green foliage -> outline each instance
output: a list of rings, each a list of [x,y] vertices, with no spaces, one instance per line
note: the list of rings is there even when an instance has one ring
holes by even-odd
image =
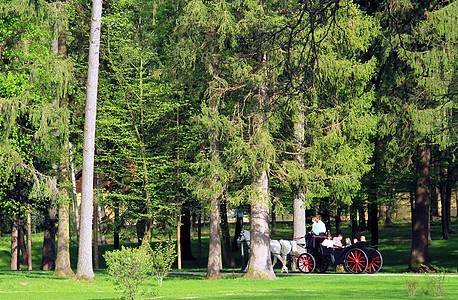
[[[162,287],[162,282],[164,278],[168,275],[177,256],[175,244],[170,240],[165,243],[157,243],[154,249],[155,250],[151,250],[151,255],[152,273],[156,276],[159,287]]]
[[[111,252],[105,252],[104,257],[108,266],[107,270],[112,279],[119,288],[124,291],[125,297],[128,299],[134,299],[142,293],[144,282],[149,278],[148,272],[150,272],[152,263],[151,250],[148,244],[144,243],[140,248],[132,248],[123,246],[121,250],[115,250]]]
[[[404,285],[407,291],[409,297],[413,297],[415,294],[418,288],[420,281],[421,280],[417,277],[406,277],[408,276],[404,277]]]

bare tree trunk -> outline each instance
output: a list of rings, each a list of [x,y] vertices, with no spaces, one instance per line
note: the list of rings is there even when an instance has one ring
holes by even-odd
[[[350,219],[352,231],[352,240],[356,238],[358,238],[358,233],[359,233],[358,229],[357,214],[357,210],[354,205],[353,203],[350,207]]]
[[[418,175],[415,196],[415,210],[412,220],[413,224],[412,237],[412,246],[409,266],[409,270],[414,272],[425,271],[423,266],[432,267],[428,251],[428,234],[429,212],[429,187],[430,165],[430,146],[418,146],[417,150],[418,160],[416,168]]]
[[[99,216],[99,220],[100,238],[100,244],[104,245],[108,244],[106,236],[107,230],[106,216],[105,207],[102,205],[98,205],[99,210],[98,212]],[[100,186],[99,189],[100,191]]]
[[[222,201],[224,202],[220,204],[221,218],[221,222],[222,244],[222,248],[223,266],[229,268],[235,268],[236,266],[235,261],[232,250],[231,239],[227,215],[227,205],[225,201]]]
[[[212,194],[210,197],[210,229],[209,254],[207,266],[207,279],[220,279],[221,277],[220,273],[221,257],[221,241],[219,223],[220,225],[220,195]],[[217,132],[213,130],[209,133],[210,147],[210,158],[213,163],[219,163],[219,142],[217,139]],[[215,115],[218,111],[217,103],[212,103],[212,111]],[[215,169],[213,176],[213,182],[217,183],[219,179]]]
[[[26,266],[28,261],[28,256],[27,249],[25,241],[25,238],[22,219],[20,217],[19,222],[19,226],[18,231],[19,229],[18,239],[20,252],[22,260],[22,263],[18,264],[21,266]]]
[[[209,252],[207,268],[207,279],[217,279],[221,278],[220,271],[221,245],[220,230],[219,226],[220,220],[220,212],[219,197],[213,195],[210,199],[211,210],[210,215],[210,228],[209,239],[210,237],[209,246]]]
[[[120,223],[121,223],[120,219],[119,202],[117,201],[115,201],[114,214],[114,223],[113,242],[113,250],[120,249],[120,243],[119,245],[120,239],[119,234],[121,226]]]
[[[75,216],[76,228],[77,238],[77,242],[79,243],[80,223],[79,213],[79,209],[77,200],[76,183],[75,172],[73,160],[72,145],[73,144],[69,143],[70,163],[71,169],[72,189],[73,207]]]
[[[96,188],[95,194],[96,194],[95,198],[93,202],[93,215],[94,213],[93,222],[93,253],[94,257],[93,258],[94,262],[93,266],[95,269],[99,269],[98,240],[98,222],[99,218],[98,213],[99,209],[98,208],[98,198],[99,194],[98,185],[98,180],[99,174],[97,173],[94,179],[95,179],[94,185]]]
[[[277,231],[277,222],[275,210],[275,204],[273,204],[271,212],[270,225],[271,223],[271,235],[275,235]]]
[[[69,181],[69,158],[66,154],[70,154],[70,143],[66,143],[64,148],[65,152],[60,161],[59,170],[59,181],[60,185],[59,189],[58,220],[58,240],[56,264],[54,275],[63,277],[74,276],[73,270],[71,269],[70,260],[69,244],[70,240],[70,220],[69,205],[70,203],[68,187]],[[63,26],[58,26],[58,55],[62,58],[67,58],[66,30]],[[65,96],[59,98],[59,106],[63,108],[68,108],[68,98]],[[59,2],[55,4],[61,19],[65,11],[65,6]]]
[[[236,221],[236,226],[234,234],[234,236],[232,244],[233,250],[234,252],[240,250],[239,244],[237,242],[238,237],[239,237],[242,230],[243,224],[243,211],[240,207],[235,211],[237,212]]]
[[[56,232],[56,226],[57,219],[56,214],[56,210],[55,206],[51,206],[53,207],[48,207],[46,213],[45,211],[44,232],[43,242],[42,257],[41,270],[55,270],[55,263],[56,253],[55,255],[56,240],[55,236]]]
[[[191,216],[190,209],[188,201],[186,201],[182,207],[182,214],[181,235],[181,239],[182,259],[185,260],[193,260],[195,259],[193,255],[192,256],[191,239]]]
[[[441,175],[440,190],[441,210],[441,215],[442,235],[444,240],[447,240],[449,237],[449,231],[448,224],[447,220],[448,220],[446,205],[446,181],[445,179],[446,175],[445,173],[441,171]]]
[[[306,226],[305,196],[303,189],[299,187],[299,190],[296,196],[293,200],[293,240],[299,244],[305,244]],[[298,120],[295,125],[294,132],[294,136],[296,144],[298,145],[296,151],[298,153],[295,157],[295,161],[299,164],[300,168],[305,168],[302,152],[302,146],[305,141],[305,118],[304,111],[305,107],[301,106],[298,112]],[[297,257],[293,257],[291,263],[291,270],[296,273],[297,270]]]
[[[371,246],[377,249],[378,248],[379,240],[378,216],[378,205],[375,201],[370,204],[369,209],[369,213],[371,216],[370,230],[371,234]]]
[[[262,154],[252,168],[252,174],[251,187],[255,195],[251,200],[251,204],[250,209],[251,213],[250,222],[251,240],[250,247],[250,256],[248,270],[244,277],[249,278],[257,278],[276,279],[272,264],[270,248],[269,221],[269,179],[268,175],[269,171],[269,162],[263,161]],[[257,110],[253,115],[252,125],[253,129],[253,136],[259,138],[256,147],[263,148],[268,146],[269,142],[267,137],[269,133],[266,116],[263,110],[268,101],[267,86],[263,83],[259,88],[259,93],[257,101]],[[263,63],[267,62],[267,54],[259,54],[259,63]],[[268,70],[266,70],[266,77],[268,77]]]
[[[336,210],[335,220],[336,230],[336,235],[342,234],[341,233],[341,219],[342,209],[339,205]]]
[[[438,193],[438,189],[437,184],[431,184],[430,191],[431,191],[430,202],[431,218],[434,217],[438,217],[439,215],[439,209],[438,202],[439,204],[438,198],[439,200]]]
[[[181,210],[180,208],[178,198],[176,202],[177,206],[176,220],[177,236],[177,269],[180,270],[181,270],[182,266],[181,249]]]
[[[446,191],[445,200],[445,207],[447,214],[447,226],[449,233],[453,233],[452,227],[451,216],[451,202],[453,185],[455,184],[454,172],[453,169],[448,169],[447,172],[446,184],[445,193]]]
[[[304,193],[299,193],[299,195],[293,199],[293,240],[299,244],[305,244],[306,226],[306,215],[304,205],[304,200],[305,196]],[[297,257],[292,258],[291,267],[292,271],[297,271]]]
[[[31,210],[30,203],[27,203],[27,245],[28,259],[27,266],[28,264],[28,269],[30,272],[33,268],[32,263],[32,229],[31,214]]]
[[[88,74],[85,119],[83,158],[82,187],[80,238],[78,252],[78,261],[76,278],[91,280],[95,278],[92,264],[92,233],[93,187],[95,144],[95,127],[96,119],[97,99],[98,77],[100,36],[101,28],[102,0],[93,0],[90,37]]]
[[[18,270],[19,268],[18,260],[19,254],[18,233],[19,235],[18,228],[18,223],[19,217],[17,213],[13,213],[12,219],[12,223],[11,244],[11,254],[10,269],[13,270]]]
[[[197,243],[198,251],[198,267],[199,269],[202,268],[202,229],[202,224],[201,213],[199,213],[198,218],[197,230],[198,234],[198,239]]]
[[[245,276],[247,278],[255,278],[276,279],[272,264],[270,249],[269,222],[269,211],[268,188],[268,176],[266,170],[259,170],[260,175],[254,177],[252,183],[253,188],[259,196],[253,199],[251,205],[251,221],[250,227],[251,235],[250,256],[248,270]]]
[[[59,206],[58,231],[58,240],[57,253],[56,266],[54,274],[56,276],[60,276],[65,277],[72,276],[75,274],[71,268],[70,260],[69,243],[70,236],[69,223],[69,203],[60,203]],[[68,197],[65,199],[68,200]]]

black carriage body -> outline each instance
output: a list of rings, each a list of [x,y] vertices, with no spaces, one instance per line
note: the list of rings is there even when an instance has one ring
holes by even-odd
[[[373,273],[380,271],[383,263],[383,259],[379,251],[373,248],[371,248],[367,242],[358,242],[349,246],[341,248],[330,248],[320,245],[326,237],[322,236],[308,235],[306,238],[306,243],[307,253],[300,256],[298,262],[298,268],[303,272],[307,273],[315,271],[322,273],[326,271],[330,263],[337,265],[343,264],[348,271],[355,274],[364,272]],[[313,267],[308,266],[313,262]],[[307,268],[303,269],[306,264]]]

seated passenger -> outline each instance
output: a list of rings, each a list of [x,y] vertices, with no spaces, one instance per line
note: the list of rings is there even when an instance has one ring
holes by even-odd
[[[353,239],[353,244],[356,244],[358,241],[358,239],[356,238]]]
[[[325,237],[326,233],[326,227],[325,223],[321,220],[321,215],[317,215],[315,219],[317,220],[319,235],[324,235]]]
[[[330,234],[327,236],[327,240],[326,238],[322,243],[322,245],[326,247],[331,248],[335,245],[334,244],[332,240],[332,236]]]
[[[346,246],[350,246],[351,245],[351,241],[350,238],[347,237],[346,240]]]
[[[342,239],[343,237],[340,233],[338,236],[333,238],[333,247],[337,248],[341,248],[343,247],[342,243]]]
[[[318,223],[318,221],[316,217],[313,217],[312,220],[313,224],[312,225],[312,234],[317,235],[321,234],[320,233]]]
[[[365,236],[361,236],[360,239],[361,242],[366,242],[366,240]]]

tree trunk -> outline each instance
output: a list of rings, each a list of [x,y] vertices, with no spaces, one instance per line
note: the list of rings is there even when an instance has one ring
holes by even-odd
[[[18,260],[19,256],[18,229],[18,224],[19,216],[17,213],[13,213],[12,219],[12,223],[11,244],[11,254],[10,269],[13,270],[18,270],[19,268]]]
[[[342,211],[341,207],[337,207],[336,212],[335,220],[336,232],[336,236],[342,233],[341,230],[341,215]]]
[[[56,265],[55,269],[54,276],[61,276],[63,277],[74,276],[74,272],[71,268],[70,260],[69,243],[70,238],[69,221],[69,201],[68,194],[66,188],[64,188],[64,192],[68,195],[64,199],[65,203],[60,203],[58,211],[59,215],[58,222],[58,237],[57,254]]]
[[[100,244],[104,245],[108,244],[106,236],[107,232],[108,228],[107,230],[106,216],[105,207],[102,205],[98,205],[99,211],[99,219],[100,239]]]
[[[253,198],[251,201],[251,218],[250,227],[251,235],[250,256],[248,270],[244,277],[248,278],[256,278],[275,279],[276,277],[272,265],[270,247],[269,224],[269,210],[268,187],[268,175],[267,170],[259,170],[259,163],[257,163],[259,175],[253,176],[252,183],[253,189],[258,196]]]
[[[120,248],[120,243],[119,245],[120,239],[120,238],[119,234],[121,226],[120,225],[121,221],[120,218],[119,205],[119,201],[115,201],[114,210],[114,219],[113,224],[114,222],[113,243],[113,249],[115,250],[119,250]]]
[[[361,204],[359,204],[358,212],[359,216],[359,230],[361,231],[365,231],[367,229],[365,217],[365,205]]]
[[[269,163],[261,153],[269,146],[269,131],[268,124],[264,109],[268,102],[267,86],[264,82],[259,88],[259,94],[255,100],[255,109],[252,120],[252,138],[257,141],[254,147],[259,148],[260,155],[258,156],[251,169],[252,176],[251,183],[251,187],[254,195],[251,200],[250,209],[251,214],[250,219],[250,229],[251,233],[250,250],[250,256],[248,270],[244,277],[249,278],[255,278],[276,279],[272,264],[270,248],[269,221],[269,167]],[[259,54],[258,63],[262,64],[267,62],[267,54]],[[267,68],[265,78],[269,77]]]
[[[221,278],[220,271],[221,245],[220,230],[219,226],[220,220],[220,206],[219,199],[216,195],[212,195],[210,199],[211,210],[210,215],[210,221],[209,244],[209,252],[207,268],[207,275],[206,275],[208,279],[217,279]]]
[[[274,208],[275,210],[275,203],[272,208],[271,215],[271,235],[275,235],[277,231],[277,223],[276,214]]]
[[[70,260],[69,244],[70,240],[70,220],[69,205],[70,203],[68,187],[69,181],[69,160],[68,156],[64,154],[60,159],[59,172],[59,181],[60,185],[59,189],[58,220],[58,240],[56,264],[54,275],[63,277],[74,276],[73,270],[71,269]],[[58,56],[62,58],[67,58],[66,30],[61,24],[58,28]],[[65,6],[58,2],[54,4],[62,20],[65,10]],[[68,98],[64,96],[59,99],[59,106],[63,108],[68,108]],[[69,150],[71,144],[69,142],[65,144],[65,153],[69,153],[71,156],[70,148]],[[78,216],[77,209],[75,215]]]
[[[428,251],[428,238],[429,204],[429,187],[430,165],[430,146],[418,146],[417,151],[418,159],[416,169],[418,175],[415,193],[415,210],[412,219],[413,226],[412,235],[412,246],[409,266],[409,270],[415,272],[426,271],[423,266],[431,267],[431,260]]]
[[[42,255],[42,261],[40,269],[43,270],[55,270],[55,258],[56,252],[55,254],[56,241],[55,237],[56,231],[56,224],[57,220],[55,210],[56,210],[55,206],[51,206],[45,214],[44,229],[44,233]]]
[[[377,249],[378,248],[379,240],[378,216],[378,205],[376,201],[374,201],[370,204],[369,211],[369,212],[371,216],[370,230],[371,234],[371,246]],[[375,200],[377,199],[372,199]]]
[[[446,240],[449,238],[448,219],[446,205],[446,181],[445,179],[446,175],[443,171],[442,173],[441,171],[442,179],[440,183],[440,189],[441,209],[441,215],[442,235],[444,240]]]
[[[202,268],[202,228],[202,219],[201,214],[200,212],[198,216],[197,227],[198,239],[197,243],[198,257],[198,267],[199,269]]]
[[[18,238],[19,247],[22,260],[22,263],[19,264],[19,266],[27,266],[28,258],[27,247],[26,247],[24,231],[22,221],[22,219],[19,219]]]
[[[234,268],[236,267],[235,260],[233,255],[231,242],[231,238],[229,230],[229,226],[227,216],[227,206],[225,201],[222,201],[224,202],[220,204],[221,218],[221,222],[222,244],[222,248],[223,266],[229,268]]]
[[[304,205],[304,201],[305,195],[301,191],[298,196],[294,198],[293,203],[293,240],[299,244],[305,244],[306,226],[306,215]],[[297,257],[292,257],[291,268],[293,272],[297,271],[296,265],[297,263]]]
[[[220,196],[216,194],[212,194],[210,197],[210,217],[209,250],[209,254],[207,266],[207,279],[220,279],[221,277],[220,273],[221,257],[221,241],[219,223],[220,225]],[[217,134],[216,130],[212,130],[209,134],[210,146],[210,158],[213,163],[218,164],[219,162],[219,142],[217,139]],[[217,183],[219,180],[218,174],[216,170],[214,170],[213,178],[213,182]],[[212,103],[212,110],[215,115],[218,109],[217,103]]]
[[[455,184],[454,171],[448,168],[447,173],[446,183],[445,194],[445,207],[447,214],[446,223],[447,221],[447,226],[449,233],[453,233],[452,227],[451,216],[451,202],[453,185]]]
[[[27,247],[28,257],[28,261],[27,266],[28,264],[28,269],[30,272],[33,268],[32,263],[32,229],[31,214],[31,210],[30,203],[27,203]]]
[[[352,233],[351,231],[352,239],[358,238],[358,229],[357,214],[357,210],[354,205],[353,203],[350,207],[350,218]]]
[[[237,239],[238,239],[243,228],[243,209],[240,207],[236,210],[237,214],[236,221],[236,225],[234,235],[232,246],[234,252],[240,250],[239,244],[237,243]]]
[[[95,269],[99,269],[98,240],[98,218],[99,220],[98,213],[98,190],[96,190],[96,196],[93,202],[93,216],[94,214],[93,221],[93,259],[94,261],[93,266]],[[96,181],[98,181],[98,174],[96,174]],[[96,185],[97,187],[97,183],[95,181]]]
[[[393,224],[392,219],[392,215],[393,205],[394,205],[392,201],[388,201],[390,202],[385,202],[386,207],[385,216],[385,225],[389,226]]]
[[[439,200],[438,189],[437,184],[432,184],[431,187],[431,194],[430,201],[431,205],[430,206],[431,214],[431,218],[434,217],[439,217],[439,205],[438,207]]]
[[[179,203],[179,196],[177,193],[177,198],[176,203],[177,207],[176,218],[176,227],[177,231],[176,235],[177,243],[177,266],[178,270],[181,270],[182,266],[182,260],[181,251],[182,253],[181,246],[181,211]]]
[[[79,244],[80,226],[79,209],[77,200],[76,183],[75,172],[73,160],[72,145],[73,144],[69,143],[70,162],[71,172],[72,185],[72,189],[73,207],[75,216],[76,228],[77,237],[77,241]]]
[[[185,204],[182,208],[182,213],[181,236],[181,250],[182,248],[181,256],[183,260],[195,260],[194,256],[192,255],[191,240],[191,215],[189,205],[189,203],[185,203]]]
[[[305,196],[303,189],[299,186],[299,190],[296,196],[293,200],[293,240],[300,244],[305,244],[306,226]],[[293,157],[302,170],[304,167],[304,161],[302,153],[302,146],[305,141],[305,118],[304,111],[305,107],[301,106],[298,112],[298,120],[295,125],[294,132],[294,137],[297,144],[296,152],[299,153]],[[297,265],[297,257],[293,257],[291,264],[291,271],[297,271],[296,267]]]
[[[78,261],[76,278],[91,280],[95,278],[92,264],[92,231],[93,189],[95,142],[95,127],[96,119],[97,99],[98,77],[100,36],[101,28],[102,0],[93,0],[90,37],[88,74],[85,116],[83,155],[82,190],[81,210],[80,237],[78,252]]]

